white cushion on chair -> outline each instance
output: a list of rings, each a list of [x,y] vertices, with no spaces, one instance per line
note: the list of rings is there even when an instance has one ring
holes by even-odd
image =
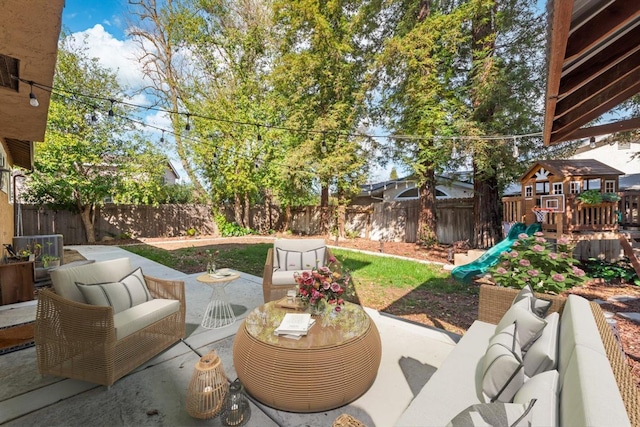
[[[308,270],[324,266],[326,247],[323,246],[302,252],[300,251],[285,250],[280,248],[276,248],[279,270],[291,271]]]
[[[114,308],[114,314],[153,299],[147,287],[141,267],[137,269],[118,281],[109,283],[87,284],[77,282],[78,287],[88,303],[93,305],[110,306]]]
[[[154,299],[135,306],[114,315],[114,325],[117,341],[140,330],[176,312],[180,309],[180,302],[177,300],[161,299]]]

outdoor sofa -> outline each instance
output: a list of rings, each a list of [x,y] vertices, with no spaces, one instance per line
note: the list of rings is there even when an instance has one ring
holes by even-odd
[[[269,248],[265,263],[263,277],[263,294],[265,303],[283,298],[287,293],[287,291],[296,287],[295,274],[316,267],[326,266],[332,254],[324,239],[275,239],[273,248]]]
[[[519,364],[502,345],[512,346],[511,339],[500,342],[496,325],[505,319],[507,324],[512,322],[504,315],[508,311],[512,314],[520,309],[512,309],[518,290],[489,285],[480,285],[479,320],[474,322],[442,364],[412,401],[397,422],[396,426],[444,426],[470,406],[488,402],[486,391],[498,386],[506,401],[527,406],[533,399],[537,399],[528,412],[532,426],[640,426],[640,403],[636,384],[617,341],[599,306],[579,296],[572,295],[567,298],[533,293],[535,304],[542,303],[541,298],[552,302],[549,312],[543,316],[547,322],[541,333],[525,353],[519,371],[526,371],[523,376],[524,384],[518,382],[515,369],[496,383],[485,374],[487,366],[504,369],[490,353],[490,341],[495,344],[492,348],[503,356],[508,353],[513,367]],[[508,328],[512,333],[519,325],[523,331],[528,327],[522,317]],[[512,336],[520,338],[519,331]]]
[[[52,289],[44,289],[39,292],[36,316],[35,337],[38,367],[41,374],[72,378],[108,386],[181,339],[185,336],[185,289],[183,281],[170,281],[144,276],[141,269],[134,270],[128,257],[82,265],[63,266],[51,271]]]

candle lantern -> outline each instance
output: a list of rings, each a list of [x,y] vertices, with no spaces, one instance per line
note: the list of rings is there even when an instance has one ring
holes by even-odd
[[[229,387],[229,391],[225,399],[224,406],[221,416],[223,426],[229,426],[236,427],[245,425],[251,417],[251,411],[248,399],[244,392],[244,387],[237,378]]]
[[[187,393],[187,413],[195,418],[204,419],[212,418],[220,414],[229,388],[229,384],[220,359],[213,350],[200,359],[196,365]]]

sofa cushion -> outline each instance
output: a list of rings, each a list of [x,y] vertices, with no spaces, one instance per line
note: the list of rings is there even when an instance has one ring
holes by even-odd
[[[141,268],[138,268],[121,279],[117,282],[98,284],[90,284],[76,283],[88,303],[93,305],[110,306],[114,308],[114,314],[153,299],[147,287]]]
[[[535,406],[532,409],[531,426],[552,427],[558,425],[558,406],[559,384],[559,373],[555,370],[551,370],[536,375],[526,381],[514,396],[513,403],[525,404],[536,398]]]
[[[518,302],[514,305],[512,305],[502,318],[496,327],[496,332],[500,331],[513,323],[517,323],[517,334],[522,351],[526,351],[531,344],[539,337],[543,329],[546,324],[545,320],[540,318],[527,309],[520,306]]]
[[[178,300],[160,299],[154,299],[135,306],[114,315],[114,325],[117,341],[140,330],[180,310],[180,303]]]
[[[561,382],[560,403],[560,426],[576,426],[607,427],[611,426],[622,427],[629,426],[630,424],[622,398],[609,361],[607,357],[592,349],[582,345],[576,345],[567,364],[565,372],[560,371]],[[598,334],[597,328],[593,333]]]
[[[280,248],[276,248],[278,261],[278,270],[292,271],[307,270],[324,266],[326,247],[323,246],[305,251],[286,250]]]
[[[535,405],[535,400],[525,404],[495,402],[472,405],[454,417],[447,425],[447,427],[485,427],[489,426],[494,427],[529,427],[531,418],[532,409]]]
[[[295,273],[300,273],[304,270],[294,271],[277,270],[273,272],[272,279],[272,284],[277,286],[280,285],[284,285],[295,286],[296,282],[294,276]]]
[[[484,359],[482,383],[482,389],[484,394],[490,401],[511,402],[515,394],[524,382],[524,373],[521,350],[516,338],[517,330],[517,326],[515,323],[498,332],[491,338]]]
[[[523,288],[521,289],[513,300],[513,304],[514,304],[522,300],[527,300],[529,303],[529,307],[531,311],[539,317],[544,318],[546,314],[551,306],[552,302],[542,299],[536,297],[529,283]]]
[[[569,360],[576,345],[582,345],[591,349],[604,356],[606,352],[597,327],[589,301],[582,297],[575,295],[569,295],[562,312],[560,320],[559,343],[559,352],[558,369],[562,383],[565,371]]]
[[[558,312],[552,312],[544,319],[547,323],[540,336],[528,349],[523,358],[525,374],[530,377],[542,372],[557,368],[558,352],[559,318]]]
[[[412,401],[409,406],[395,423],[397,427],[420,426],[443,426],[463,410],[471,405],[485,402],[481,389],[483,360],[490,338],[494,335],[495,325],[480,321],[475,321],[462,337],[429,380]]]
[[[131,263],[129,258],[120,258],[111,260],[95,262],[91,264],[77,266],[66,268],[57,268],[50,271],[50,276],[54,290],[59,295],[67,299],[83,303],[87,302],[77,286],[75,282],[86,283],[106,283],[119,281],[125,275],[132,271]]]

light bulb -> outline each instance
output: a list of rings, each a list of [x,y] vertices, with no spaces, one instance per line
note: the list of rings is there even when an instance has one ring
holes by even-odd
[[[38,107],[39,105],[39,101],[38,101],[36,96],[33,92],[33,82],[29,82],[30,86],[30,92],[29,96],[30,100],[29,101],[31,106],[34,107]]]
[[[596,142],[595,137],[591,137],[590,140],[590,148],[592,148],[592,149],[596,147]]]

